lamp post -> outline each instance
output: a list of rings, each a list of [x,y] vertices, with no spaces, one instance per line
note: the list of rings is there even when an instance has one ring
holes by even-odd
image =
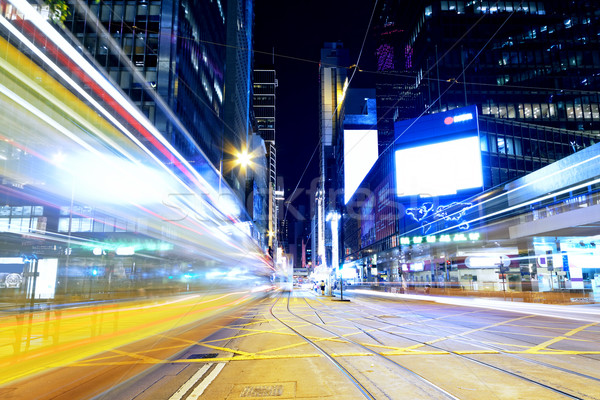
[[[339,269],[339,242],[338,223],[340,216],[337,211],[333,211],[327,214],[327,221],[331,222],[332,242],[332,267],[336,273],[336,276]],[[343,287],[343,278],[340,278],[341,287]],[[331,284],[330,286],[330,292],[331,290]]]

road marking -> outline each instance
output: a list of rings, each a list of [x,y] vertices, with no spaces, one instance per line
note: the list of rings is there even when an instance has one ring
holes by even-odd
[[[533,347],[526,351],[526,353],[536,353],[542,350],[551,351],[554,349],[547,349],[547,347],[553,344],[558,342],[569,338],[569,337],[590,327],[598,324],[597,322],[595,323],[591,323],[574,329],[563,335],[565,336],[559,336]],[[556,350],[559,351],[561,350]]]
[[[206,364],[201,368],[171,396],[168,400],[180,400],[187,391],[199,380],[210,367],[212,363]]]
[[[187,398],[187,400],[196,400],[202,395],[204,391],[212,382],[219,374],[226,364],[224,363],[218,363],[213,370],[202,382],[199,386],[195,388],[193,392]]]

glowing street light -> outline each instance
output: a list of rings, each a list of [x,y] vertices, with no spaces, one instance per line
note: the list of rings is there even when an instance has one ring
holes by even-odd
[[[252,157],[251,154],[249,154],[247,150],[243,150],[243,151],[237,154],[237,164],[238,164],[244,168],[245,168],[250,165]]]

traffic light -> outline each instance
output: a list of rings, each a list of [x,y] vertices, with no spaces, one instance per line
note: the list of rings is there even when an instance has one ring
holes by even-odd
[[[446,265],[448,270],[451,270],[452,268],[452,263],[450,259],[446,260]]]

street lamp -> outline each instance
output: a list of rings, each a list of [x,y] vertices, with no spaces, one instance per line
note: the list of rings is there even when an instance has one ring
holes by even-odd
[[[246,168],[251,164],[252,160],[252,155],[248,153],[247,148],[236,154],[236,163],[245,169]]]
[[[338,223],[340,216],[337,211],[333,211],[327,214],[327,221],[331,222],[332,242],[332,266],[336,273],[336,277],[339,267],[339,242]],[[343,286],[343,279],[341,276],[340,281],[342,288]]]

